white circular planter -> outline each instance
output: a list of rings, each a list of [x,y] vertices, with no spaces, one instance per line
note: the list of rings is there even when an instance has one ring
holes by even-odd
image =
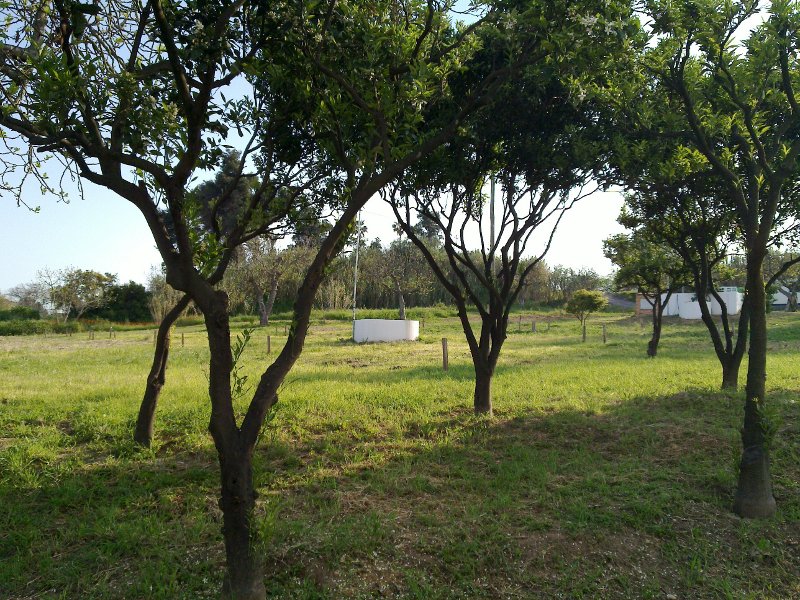
[[[369,319],[358,319],[353,322],[353,338],[356,343],[371,342],[385,342],[409,340],[417,340],[419,336],[419,321],[413,320]]]

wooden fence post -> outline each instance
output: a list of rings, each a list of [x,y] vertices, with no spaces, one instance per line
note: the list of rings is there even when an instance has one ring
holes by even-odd
[[[586,325],[584,321],[582,328],[582,341],[585,342],[586,340]]]
[[[518,332],[522,331],[521,330],[521,326],[522,316],[520,315],[518,319]]]
[[[603,343],[605,344],[607,343],[607,339],[606,324],[603,324],[602,327],[602,331]]]
[[[535,319],[533,322],[532,320],[532,333],[536,333],[537,331],[537,327]]]
[[[449,367],[448,352],[448,345],[447,338],[442,338],[442,348],[443,366],[443,370],[447,371]]]
[[[271,352],[271,339],[270,335],[267,335],[267,354],[270,354]]]
[[[153,340],[154,346],[156,343],[156,338],[157,330],[154,330],[153,333]]]
[[[185,345],[185,335],[182,331],[181,338],[181,346],[184,347]]]

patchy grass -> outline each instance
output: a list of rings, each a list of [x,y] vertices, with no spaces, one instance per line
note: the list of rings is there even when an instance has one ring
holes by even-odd
[[[350,324],[321,314],[314,320],[305,353],[281,391],[278,413],[265,430],[254,460],[259,495],[257,518],[270,595],[279,598],[800,598],[800,370],[800,316],[770,315],[769,410],[778,427],[772,458],[779,515],[771,521],[742,521],[731,514],[743,396],[718,392],[721,373],[702,324],[667,323],[659,358],[646,360],[647,324],[617,313],[591,317],[587,344],[581,344],[578,321],[554,314],[525,314],[512,324],[494,386],[495,417],[475,417],[471,412],[472,368],[456,318],[427,313],[420,343],[354,345],[349,340]],[[178,328],[157,421],[157,442],[151,450],[137,449],[129,439],[152,352],[151,331],[119,331],[115,340],[81,335],[0,339],[0,598],[198,598],[218,596],[223,564],[216,455],[206,430],[209,414],[204,371],[208,354],[201,326]],[[252,382],[267,364],[266,335],[275,353],[283,338],[283,321],[256,331],[243,359]],[[440,338],[449,338],[450,371],[442,372]],[[605,322],[609,343],[602,345],[600,325]]]

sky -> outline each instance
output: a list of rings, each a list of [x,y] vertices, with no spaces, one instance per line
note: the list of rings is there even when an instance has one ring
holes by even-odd
[[[88,269],[117,275],[120,282],[136,281],[144,284],[151,268],[160,266],[161,260],[142,216],[134,207],[105,189],[86,183],[84,198],[72,190],[70,203],[61,202],[51,197],[40,197],[37,186],[27,189],[24,199],[29,205],[41,207],[37,214],[16,205],[11,197],[0,196],[0,294],[17,284],[35,281],[38,270],[71,268]],[[564,216],[545,261],[551,266],[560,265],[575,268],[589,267],[601,274],[610,274],[613,265],[602,255],[602,240],[622,229],[615,221],[623,201],[618,193],[597,193],[582,201]],[[392,231],[393,216],[390,209],[378,198],[372,198],[362,212],[369,241],[379,237],[385,245],[396,236]],[[534,235],[529,254],[543,247]],[[458,5],[463,9],[468,4],[462,1]]]
[[[57,269],[72,267],[116,274],[121,282],[134,281],[145,283],[150,268],[162,264],[142,215],[130,204],[106,190],[87,184],[85,198],[73,196],[68,204],[49,197],[36,197],[31,192],[25,196],[27,202],[40,207],[39,213],[34,213],[23,207],[17,207],[11,198],[0,196],[0,284],[0,291],[5,292],[14,285],[35,280],[37,271],[44,268]],[[596,194],[583,200],[564,216],[546,260],[549,265],[562,265],[574,268],[589,267],[601,274],[610,273],[612,266],[602,253],[602,240],[623,229],[615,222],[623,201],[619,193],[609,192]],[[370,241],[377,237],[385,244],[394,239],[391,210],[379,199],[374,197],[365,207],[362,214]],[[534,237],[531,252],[538,247]]]

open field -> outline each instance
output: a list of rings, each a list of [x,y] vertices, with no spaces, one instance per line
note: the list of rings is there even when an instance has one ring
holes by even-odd
[[[730,513],[738,456],[743,396],[718,393],[721,372],[702,324],[667,323],[658,359],[644,358],[649,326],[624,315],[608,314],[590,319],[589,341],[582,345],[575,320],[554,320],[549,330],[540,316],[534,335],[527,315],[519,333],[513,321],[494,385],[495,417],[478,419],[471,414],[472,368],[457,320],[427,318],[421,343],[352,345],[349,322],[314,320],[304,354],[283,389],[277,409],[257,449],[258,517],[270,593],[277,598],[800,598],[800,315],[770,315],[769,410],[777,431],[771,452],[778,517],[768,522],[745,522]],[[157,420],[156,443],[152,450],[137,449],[129,439],[152,353],[151,331],[120,331],[115,339],[88,335],[0,338],[0,598],[214,598],[220,589],[223,563],[216,455],[206,429],[210,408],[204,391],[207,350],[201,328],[178,328]],[[245,371],[254,379],[265,366],[267,333],[275,352],[283,338],[283,324],[256,331],[244,355]],[[442,372],[440,338],[449,338],[450,371]],[[608,323],[608,345],[600,341],[599,323]]]

